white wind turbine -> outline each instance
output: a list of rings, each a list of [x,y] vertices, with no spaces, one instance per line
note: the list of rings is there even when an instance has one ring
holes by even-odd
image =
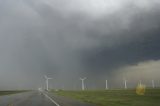
[[[125,77],[124,80],[124,88],[127,89],[127,81]]]
[[[82,90],[85,90],[84,80],[88,79],[86,77],[84,78],[80,78],[80,79],[82,82]]]
[[[45,76],[46,82],[46,90],[49,91],[49,81],[48,83],[49,79],[53,79],[51,78],[50,78],[45,75],[44,78]]]
[[[108,90],[108,81],[106,79],[106,90]]]

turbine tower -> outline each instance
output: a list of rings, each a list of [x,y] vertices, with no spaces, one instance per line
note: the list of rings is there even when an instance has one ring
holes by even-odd
[[[45,76],[46,82],[46,90],[49,91],[49,81],[48,83],[49,79],[53,79],[51,78],[50,78],[45,75],[44,78]]]
[[[152,82],[152,88],[155,88],[155,84],[153,79]]]
[[[106,90],[108,90],[108,81],[106,79]]]
[[[84,78],[80,78],[80,79],[82,82],[82,90],[85,90],[84,80],[88,79],[86,77]]]
[[[125,77],[124,80],[124,88],[127,89],[127,81]]]

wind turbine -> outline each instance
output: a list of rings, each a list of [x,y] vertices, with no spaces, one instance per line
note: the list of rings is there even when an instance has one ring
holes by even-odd
[[[84,78],[80,78],[80,79],[82,82],[82,90],[85,90],[84,81],[84,80],[88,79],[86,77]]]
[[[49,91],[49,81],[48,83],[49,79],[53,79],[51,78],[50,78],[45,75],[44,78],[45,76],[46,82],[46,90]]]
[[[127,89],[127,81],[125,77],[124,80],[124,88]]]
[[[153,79],[152,82],[152,87],[155,88],[155,84]]]
[[[108,81],[106,79],[106,90],[108,90]]]

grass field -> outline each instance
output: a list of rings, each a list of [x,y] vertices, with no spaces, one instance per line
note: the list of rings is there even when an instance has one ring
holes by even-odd
[[[95,104],[98,106],[159,106],[160,104],[160,89],[147,89],[145,95],[141,96],[137,95],[135,90],[115,90],[97,91],[63,91],[53,92],[56,93],[57,95],[66,96],[72,98],[77,99],[81,101],[82,101]]]
[[[0,96],[13,94],[25,92],[27,91],[0,91]]]

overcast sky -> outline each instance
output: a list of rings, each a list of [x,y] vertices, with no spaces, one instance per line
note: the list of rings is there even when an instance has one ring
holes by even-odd
[[[50,82],[50,87],[57,88],[76,89],[80,89],[80,77],[87,77],[86,83],[88,88],[104,88],[105,79],[109,80],[110,87],[122,87],[124,77],[128,79],[129,85],[134,87],[138,82],[138,80],[142,80],[146,85],[150,85],[150,82],[153,78],[156,82],[156,86],[160,85],[160,41],[160,0],[0,0],[0,89],[36,89],[39,87],[44,87],[45,82],[44,75],[54,78]]]

